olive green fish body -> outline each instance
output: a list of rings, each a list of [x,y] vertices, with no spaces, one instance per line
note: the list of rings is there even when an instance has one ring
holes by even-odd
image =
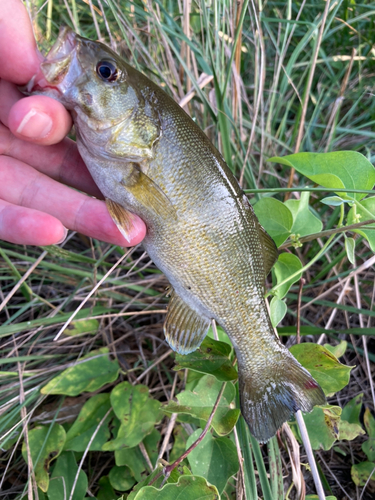
[[[109,49],[101,44],[84,39],[65,29],[41,69],[49,86],[34,86],[33,92],[52,94],[72,111],[77,133],[77,143],[81,154],[93,177],[106,199],[110,213],[124,235],[131,220],[131,213],[136,213],[146,222],[147,230],[144,246],[155,263],[166,275],[173,288],[164,327],[166,338],[173,349],[185,354],[199,347],[213,318],[224,328],[233,343],[238,358],[241,409],[253,435],[260,441],[267,441],[297,408],[310,412],[315,404],[324,404],[325,398],[320,387],[279,341],[271,325],[264,297],[264,281],[278,255],[273,242],[260,225],[249,202],[218,151],[194,122],[167,94],[143,75],[129,66]],[[51,92],[51,86],[55,86],[58,92]]]

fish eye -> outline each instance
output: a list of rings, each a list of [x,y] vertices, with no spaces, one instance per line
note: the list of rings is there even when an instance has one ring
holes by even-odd
[[[116,65],[109,61],[101,61],[99,62],[98,62],[96,67],[96,71],[99,77],[103,80],[107,82],[111,82],[116,81],[119,75]]]

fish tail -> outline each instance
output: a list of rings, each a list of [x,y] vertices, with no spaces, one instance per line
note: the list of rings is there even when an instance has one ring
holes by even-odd
[[[280,345],[272,357],[260,366],[257,366],[254,373],[249,372],[239,359],[239,378],[241,410],[253,436],[260,442],[267,442],[277,431],[284,422],[288,420],[298,410],[309,413],[315,405],[322,405],[326,403],[326,398],[321,388],[307,370],[303,368],[284,346]]]

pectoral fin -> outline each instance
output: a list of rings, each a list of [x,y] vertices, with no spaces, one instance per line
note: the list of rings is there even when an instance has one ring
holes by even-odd
[[[127,190],[137,201],[141,205],[150,209],[162,218],[170,218],[177,219],[177,215],[175,209],[167,196],[157,184],[152,179],[142,172],[139,168],[133,167],[128,176],[123,178],[122,184]]]
[[[209,319],[202,317],[192,309],[173,291],[171,297],[168,307],[168,311],[164,327],[164,331],[166,339],[171,348],[180,354],[187,354],[197,349],[203,340],[208,330],[210,323]]]
[[[135,215],[130,212],[117,203],[106,197],[106,205],[109,212],[118,229],[127,241],[130,241],[129,235],[130,231],[133,226],[133,222],[136,218]]]

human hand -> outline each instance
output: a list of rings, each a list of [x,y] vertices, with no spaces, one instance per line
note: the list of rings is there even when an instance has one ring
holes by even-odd
[[[91,237],[122,246],[131,246],[139,243],[146,234],[146,227],[142,220],[136,216],[128,242],[121,234],[112,220],[103,201],[91,197],[103,198],[83,162],[73,141],[65,137],[72,125],[70,115],[60,103],[46,96],[36,96],[24,97],[15,86],[26,84],[37,71],[43,57],[38,53],[28,15],[20,0],[0,0],[0,228],[0,238],[13,243],[33,245],[47,245],[62,242],[66,235],[66,227]],[[74,189],[86,192],[90,197]]]

